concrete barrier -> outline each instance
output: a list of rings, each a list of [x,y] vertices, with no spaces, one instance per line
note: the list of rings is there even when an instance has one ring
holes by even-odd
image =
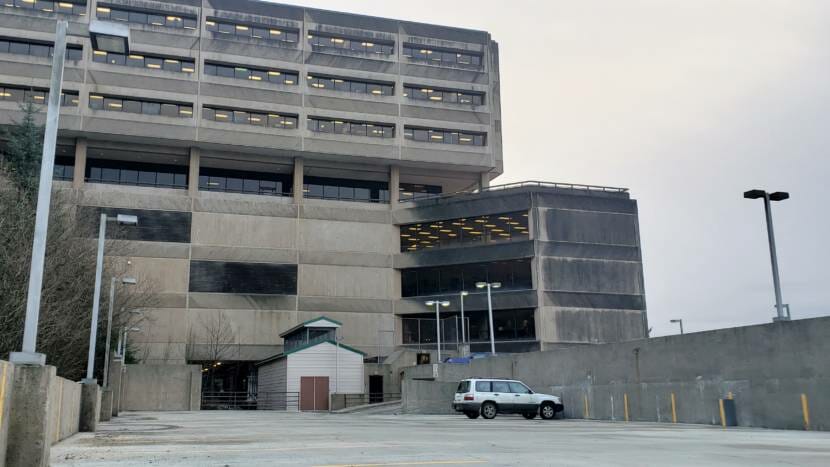
[[[14,367],[11,363],[4,361],[0,361],[0,466],[5,465],[11,405],[11,388],[13,383]]]
[[[734,398],[738,425],[790,429],[830,430],[830,344],[830,317],[734,328],[610,344],[559,346],[554,350],[473,360],[469,365],[442,364],[436,369],[427,365],[406,369],[405,378],[434,379],[439,382],[455,382],[472,376],[515,378],[523,381],[537,391],[562,395],[565,406],[564,416],[571,418],[721,424],[719,401],[724,398]],[[421,402],[406,400],[410,398],[434,399],[436,389],[429,389],[427,384],[413,386],[414,392],[404,397],[404,407],[417,408]]]
[[[429,414],[446,414],[455,413],[451,406],[457,386],[457,382],[426,381],[420,380],[405,379],[402,383],[402,399],[401,412],[406,413]]]
[[[52,409],[55,399],[56,369],[52,366],[15,365],[11,391],[6,458],[6,467],[31,467],[48,466],[50,450],[53,438],[52,431],[55,425]]]
[[[81,409],[81,384],[66,379],[61,377],[55,377],[49,389],[49,443],[54,444],[73,435],[79,431],[79,420]]]
[[[201,365],[155,365],[131,364],[126,366],[126,370],[122,377],[122,392],[120,404],[120,411],[195,411],[200,409],[201,391]]]

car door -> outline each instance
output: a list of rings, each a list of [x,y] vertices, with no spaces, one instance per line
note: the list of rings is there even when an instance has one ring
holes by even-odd
[[[504,381],[492,381],[492,394],[498,406],[499,411],[504,413],[515,412],[515,404],[513,400],[513,395],[510,390],[508,382]]]
[[[513,397],[514,405],[514,411],[521,412],[530,412],[537,409],[536,404],[535,405],[532,391],[522,383],[518,382],[508,382]]]

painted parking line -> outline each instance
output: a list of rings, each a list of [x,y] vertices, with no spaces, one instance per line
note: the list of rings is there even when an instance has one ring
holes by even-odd
[[[357,464],[332,464],[313,466],[314,467],[378,467],[399,466],[422,465],[457,465],[480,464],[487,463],[482,460],[445,460],[443,461],[419,461],[407,462],[385,463]]]

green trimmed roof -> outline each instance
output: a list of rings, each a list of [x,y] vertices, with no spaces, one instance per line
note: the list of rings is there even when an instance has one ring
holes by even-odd
[[[313,327],[312,324],[321,321],[325,321],[329,323],[336,325],[334,326],[320,326],[323,327],[341,327],[342,323],[324,316],[322,316],[303,322],[279,334],[280,337],[283,337],[305,327]]]
[[[270,362],[276,360],[286,357],[291,354],[316,346],[323,343],[328,343],[337,346],[338,344],[331,340],[322,340],[302,345],[285,352],[278,354],[255,363],[255,366],[259,366]],[[365,357],[367,354],[352,347],[341,343],[338,347],[353,352]]]

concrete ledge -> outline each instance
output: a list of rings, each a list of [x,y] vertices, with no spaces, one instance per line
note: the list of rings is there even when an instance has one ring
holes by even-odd
[[[101,396],[101,400],[99,420],[102,421],[107,421],[111,420],[112,415],[113,399],[113,389],[104,389]]]
[[[50,390],[56,379],[56,368],[52,366],[15,366],[11,393],[11,404],[6,461],[8,467],[27,467],[48,466],[49,462],[51,441],[50,436]]]
[[[96,382],[85,382],[82,386],[81,409],[79,424],[79,430],[82,432],[94,432],[96,431],[101,409],[101,389]]]

